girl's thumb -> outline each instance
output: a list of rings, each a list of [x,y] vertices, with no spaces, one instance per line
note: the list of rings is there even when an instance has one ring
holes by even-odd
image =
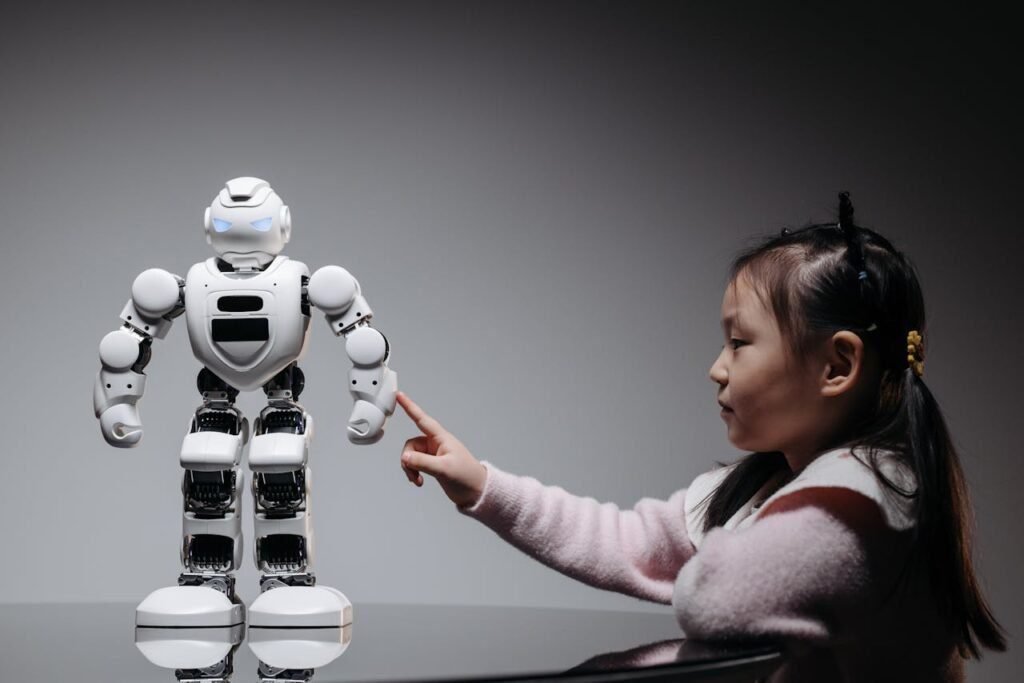
[[[432,455],[416,451],[407,450],[402,453],[402,462],[407,466],[417,470],[426,472],[435,476],[438,472],[438,464],[436,461],[437,456]]]

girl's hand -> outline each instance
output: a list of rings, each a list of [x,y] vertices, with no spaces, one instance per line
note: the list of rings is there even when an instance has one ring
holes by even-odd
[[[419,486],[423,485],[422,471],[436,478],[450,500],[460,507],[469,507],[480,499],[486,479],[486,467],[479,462],[458,439],[448,432],[433,418],[428,415],[402,391],[397,393],[398,402],[424,435],[411,438],[405,443],[401,457],[402,467],[409,481]]]

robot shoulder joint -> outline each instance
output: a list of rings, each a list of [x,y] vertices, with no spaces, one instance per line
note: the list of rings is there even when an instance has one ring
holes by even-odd
[[[356,279],[345,269],[339,266],[331,265],[320,268],[312,274],[308,283],[307,290],[309,302],[329,316],[336,316],[345,312],[352,304],[360,293],[359,285]]]
[[[172,312],[182,304],[182,294],[183,280],[165,270],[157,268],[151,268],[138,275],[132,285],[132,300],[137,310],[148,318],[160,318]]]

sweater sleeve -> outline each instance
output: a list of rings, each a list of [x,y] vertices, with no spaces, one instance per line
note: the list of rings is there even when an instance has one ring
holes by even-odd
[[[887,542],[885,524],[878,504],[857,491],[835,487],[807,488],[779,498],[761,512],[758,519],[745,528],[730,530],[715,528],[705,536],[699,552],[679,571],[672,602],[680,626],[689,637],[702,640],[760,638],[821,644],[841,636],[872,608],[874,596],[871,549]]]
[[[687,535],[684,508],[685,488],[676,492],[666,501],[643,497],[631,510],[620,510],[614,503],[600,503],[594,499],[575,496],[556,486],[546,486],[533,478],[506,473],[490,463],[483,462],[488,472],[481,498],[473,505],[456,509],[486,524],[502,538],[529,556],[566,575],[592,586],[656,602],[670,603],[678,570],[696,552]]]

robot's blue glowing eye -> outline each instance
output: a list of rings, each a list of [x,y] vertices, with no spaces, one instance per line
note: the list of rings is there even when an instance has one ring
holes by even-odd
[[[219,233],[229,230],[232,224],[228,221],[216,218],[212,219],[215,231]]]
[[[273,221],[273,217],[267,217],[251,222],[252,227],[260,231],[267,231],[271,228]]]

